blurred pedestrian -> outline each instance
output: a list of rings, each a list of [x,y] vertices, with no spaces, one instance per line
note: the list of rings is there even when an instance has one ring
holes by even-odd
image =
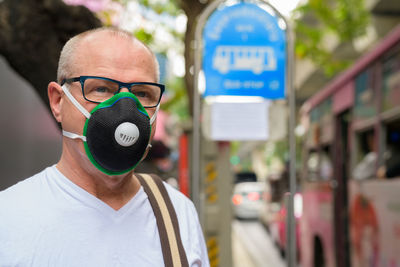
[[[352,174],[354,179],[359,180],[363,180],[372,178],[376,176],[376,169],[377,155],[374,138],[375,139],[374,133],[372,131],[368,131],[363,133],[361,137],[361,148],[364,154],[364,156],[362,159],[355,167]]]
[[[0,193],[0,266],[198,266],[209,266],[204,240],[194,205],[183,195],[162,181],[156,190],[158,180],[148,180],[149,176],[136,174],[133,170],[147,154],[155,129],[155,121],[164,86],[158,83],[158,64],[153,53],[142,43],[124,31],[112,28],[99,28],[76,36],[67,42],[60,55],[57,82],[49,82],[48,89],[50,106],[56,120],[61,124],[63,135],[63,148],[61,157],[58,163]],[[158,195],[164,196],[165,203],[151,201],[155,199],[160,202]],[[170,216],[164,221],[158,219],[166,214]]]

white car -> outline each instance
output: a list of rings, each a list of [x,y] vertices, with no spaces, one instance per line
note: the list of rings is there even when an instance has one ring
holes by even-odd
[[[234,216],[240,219],[258,219],[263,206],[263,196],[264,192],[265,184],[264,182],[242,182],[234,185],[232,200],[233,210]]]

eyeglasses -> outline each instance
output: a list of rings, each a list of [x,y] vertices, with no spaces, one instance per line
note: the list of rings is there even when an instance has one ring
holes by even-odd
[[[126,83],[111,79],[103,77],[93,76],[80,76],[78,77],[70,78],[62,80],[61,86],[66,83],[80,82],[84,99],[88,101],[96,103],[100,103],[112,97],[116,94],[119,93],[122,88],[126,88],[137,97],[141,104],[146,108],[150,108],[155,107],[160,103],[161,97],[166,87],[162,84],[147,82],[140,82]]]

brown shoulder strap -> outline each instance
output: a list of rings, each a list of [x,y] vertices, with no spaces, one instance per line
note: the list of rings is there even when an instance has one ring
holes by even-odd
[[[135,174],[138,178],[145,191],[148,196],[151,205],[156,218],[158,228],[159,232],[164,261],[166,267],[189,267],[185,251],[182,244],[177,216],[167,191],[161,179],[157,175],[139,174]]]

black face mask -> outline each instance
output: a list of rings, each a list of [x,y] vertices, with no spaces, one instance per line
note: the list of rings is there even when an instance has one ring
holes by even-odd
[[[78,103],[72,102],[87,118],[83,131],[83,137],[69,132],[63,131],[64,136],[72,138],[79,138],[83,140],[86,153],[91,162],[101,171],[109,175],[119,175],[130,171],[136,167],[143,157],[149,144],[151,132],[151,126],[156,115],[156,113],[151,120],[148,114],[139,101],[132,93],[126,92],[121,92],[109,99],[97,105],[89,115],[80,109],[85,109]],[[70,94],[68,89],[62,89],[69,92],[66,95]]]

